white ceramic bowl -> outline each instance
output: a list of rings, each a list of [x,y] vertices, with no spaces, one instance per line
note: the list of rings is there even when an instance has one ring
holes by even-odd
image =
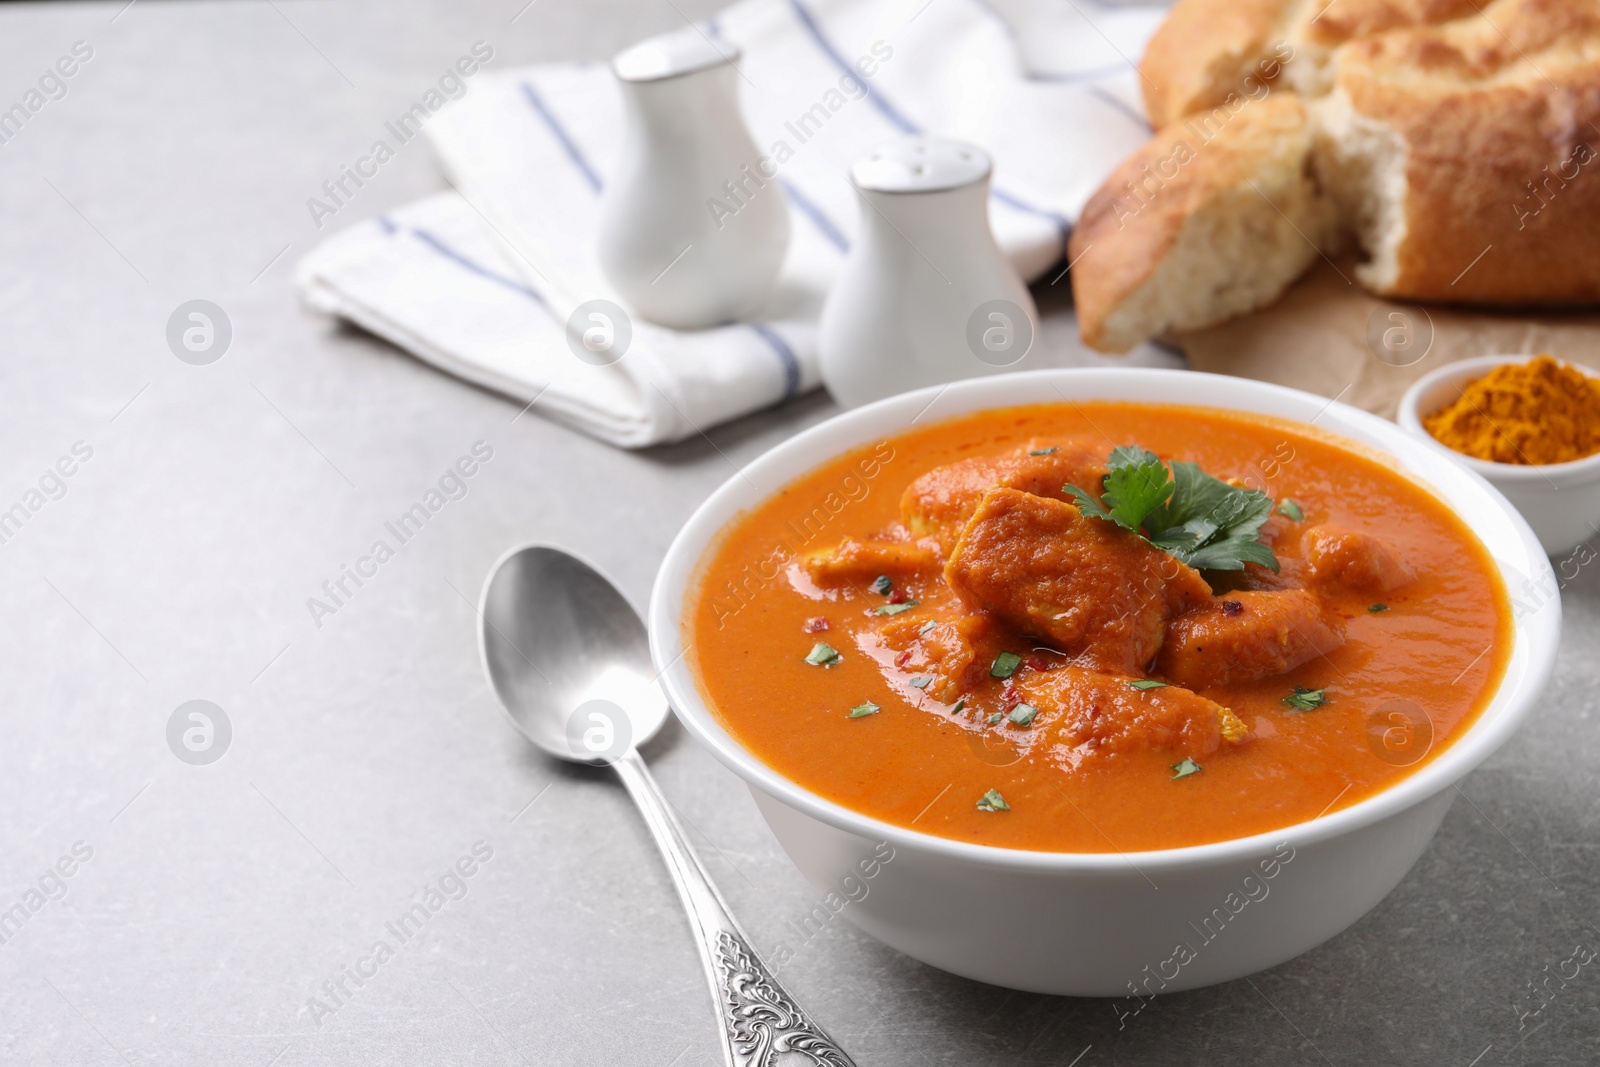
[[[1452,802],[1455,783],[1507,741],[1548,681],[1559,642],[1560,610],[1552,568],[1524,519],[1481,477],[1433,450],[1417,448],[1406,433],[1389,421],[1309,394],[1263,383],[1183,371],[1099,369],[1045,371],[972,380],[897,396],[841,415],[780,444],[730,479],[690,518],[670,549],[653,591],[648,620],[652,651],[668,696],[686,728],[746,782],[779,843],[820,894],[817,910],[787,926],[797,939],[839,913],[876,938],[928,964],[974,979],[1028,991],[1127,998],[1116,1010],[1135,1011],[1148,996],[1237,978],[1290,959],[1342,931],[1379,902],[1415,864]],[[705,705],[685,652],[685,608],[708,550],[727,523],[833,455],[926,422],[967,412],[1061,399],[1184,403],[1259,413],[1316,425],[1382,452],[1466,518],[1492,554],[1509,588],[1521,594],[1526,580],[1550,594],[1517,614],[1505,678],[1483,715],[1444,752],[1392,788],[1341,810],[1268,834],[1191,847],[1126,854],[1051,853],[996,848],[931,836],[878,821],[822,798],[780,775],[742,748]],[[796,944],[760,946],[780,961]]]
[[[1398,423],[1432,448],[1479,474],[1502,492],[1526,518],[1547,554],[1560,557],[1600,531],[1600,453],[1564,464],[1520,465],[1486,461],[1458,453],[1439,442],[1424,427],[1421,419],[1458,400],[1467,385],[1503,364],[1530,361],[1535,355],[1490,355],[1447,364],[1417,380],[1402,397],[1397,414]],[[1593,377],[1595,372],[1574,364],[1568,364]]]

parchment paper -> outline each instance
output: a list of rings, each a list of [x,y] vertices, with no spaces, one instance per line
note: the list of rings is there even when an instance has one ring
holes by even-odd
[[[1389,302],[1369,294],[1354,281],[1354,262],[1321,263],[1273,305],[1245,318],[1169,339],[1186,353],[1194,369],[1270,381],[1340,400],[1392,419],[1400,396],[1413,381],[1448,362],[1488,354],[1543,352],[1600,370],[1600,313],[1506,312],[1457,307]]]

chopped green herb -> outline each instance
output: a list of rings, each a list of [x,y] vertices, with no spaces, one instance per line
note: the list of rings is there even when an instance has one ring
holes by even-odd
[[[960,698],[950,709],[950,714],[956,714],[961,712],[965,707],[966,702],[964,698]]]
[[[1001,794],[996,789],[989,789],[977,803],[977,810],[994,812],[1011,810]]]
[[[1191,758],[1186,758],[1171,768],[1175,772],[1171,780],[1178,780],[1197,773],[1203,768]]]
[[[1330,702],[1325,695],[1325,689],[1310,689],[1297,686],[1292,694],[1283,698],[1282,703],[1295,710],[1302,711],[1311,711]]]
[[[1303,521],[1304,513],[1300,506],[1291,498],[1284,498],[1278,505],[1277,512],[1296,522]]]
[[[917,676],[910,679],[910,685],[919,689],[925,689],[933,680],[933,676]]]
[[[925,636],[938,624],[933,620],[929,620],[920,627],[918,632],[920,636]]]
[[[875,610],[878,615],[896,615],[919,606],[920,602],[915,600],[908,600],[902,603],[891,603],[878,606]]]
[[[1128,683],[1131,688],[1142,691],[1156,689],[1165,687],[1169,687],[1169,683],[1151,679],[1130,680]]]
[[[868,701],[852,708],[847,716],[851,719],[855,719],[877,714],[881,709],[879,706],[872,702]]]
[[[1263,491],[1233,486],[1200,470],[1198,465],[1174,460],[1170,468],[1156,455],[1135,445],[1113,449],[1108,460],[1109,471],[1102,483],[1103,503],[1084,489],[1068,484],[1062,490],[1072,496],[1084,515],[1112,522],[1144,537],[1150,544],[1201,570],[1240,570],[1250,561],[1278,572],[1279,563],[1271,548],[1257,539],[1262,525],[1272,512],[1272,499]]]
[[[1030,450],[1029,455],[1034,457],[1055,454],[1058,450],[1058,446],[1050,446],[1050,447],[1034,450]]]
[[[870,584],[873,590],[881,595],[887,595],[893,590],[894,586],[892,580],[886,575],[880,575]]]
[[[1389,605],[1382,603],[1376,603],[1368,607],[1368,612],[1374,614],[1384,612],[1389,610]]]
[[[1021,726],[1029,726],[1037,714],[1037,708],[1029,704],[1024,703],[1018,705],[1013,709],[1008,717],[1012,723]]]
[[[988,718],[988,723],[991,725],[997,725],[1002,719],[1004,715],[1000,712],[993,712]]]
[[[1001,652],[996,657],[990,669],[990,676],[1001,679],[1010,678],[1021,663],[1021,656],[1008,652]]]
[[[813,646],[810,652],[805,658],[806,662],[815,665],[827,667],[839,662],[841,658],[840,654],[828,644],[819,642]]]

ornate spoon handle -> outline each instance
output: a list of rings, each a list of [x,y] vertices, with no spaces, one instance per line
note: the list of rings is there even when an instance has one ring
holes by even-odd
[[[641,811],[668,866],[698,938],[703,962],[722,1024],[723,1046],[728,1067],[770,1067],[781,1053],[804,1057],[817,1067],[856,1067],[850,1057],[797,1005],[762,962],[738,926],[688,842],[637,750],[631,749],[612,764]]]

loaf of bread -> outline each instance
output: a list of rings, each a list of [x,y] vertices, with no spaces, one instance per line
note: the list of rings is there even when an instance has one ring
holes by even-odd
[[[1591,0],[1335,0],[1180,0],[1148,47],[1140,73],[1156,137],[1117,169],[1086,205],[1071,242],[1073,287],[1084,340],[1103,351],[1122,351],[1147,338],[1210,326],[1271,303],[1315,260],[1354,246],[1363,259],[1350,280],[1388,298],[1511,306],[1573,306],[1600,302],[1600,13]]]

